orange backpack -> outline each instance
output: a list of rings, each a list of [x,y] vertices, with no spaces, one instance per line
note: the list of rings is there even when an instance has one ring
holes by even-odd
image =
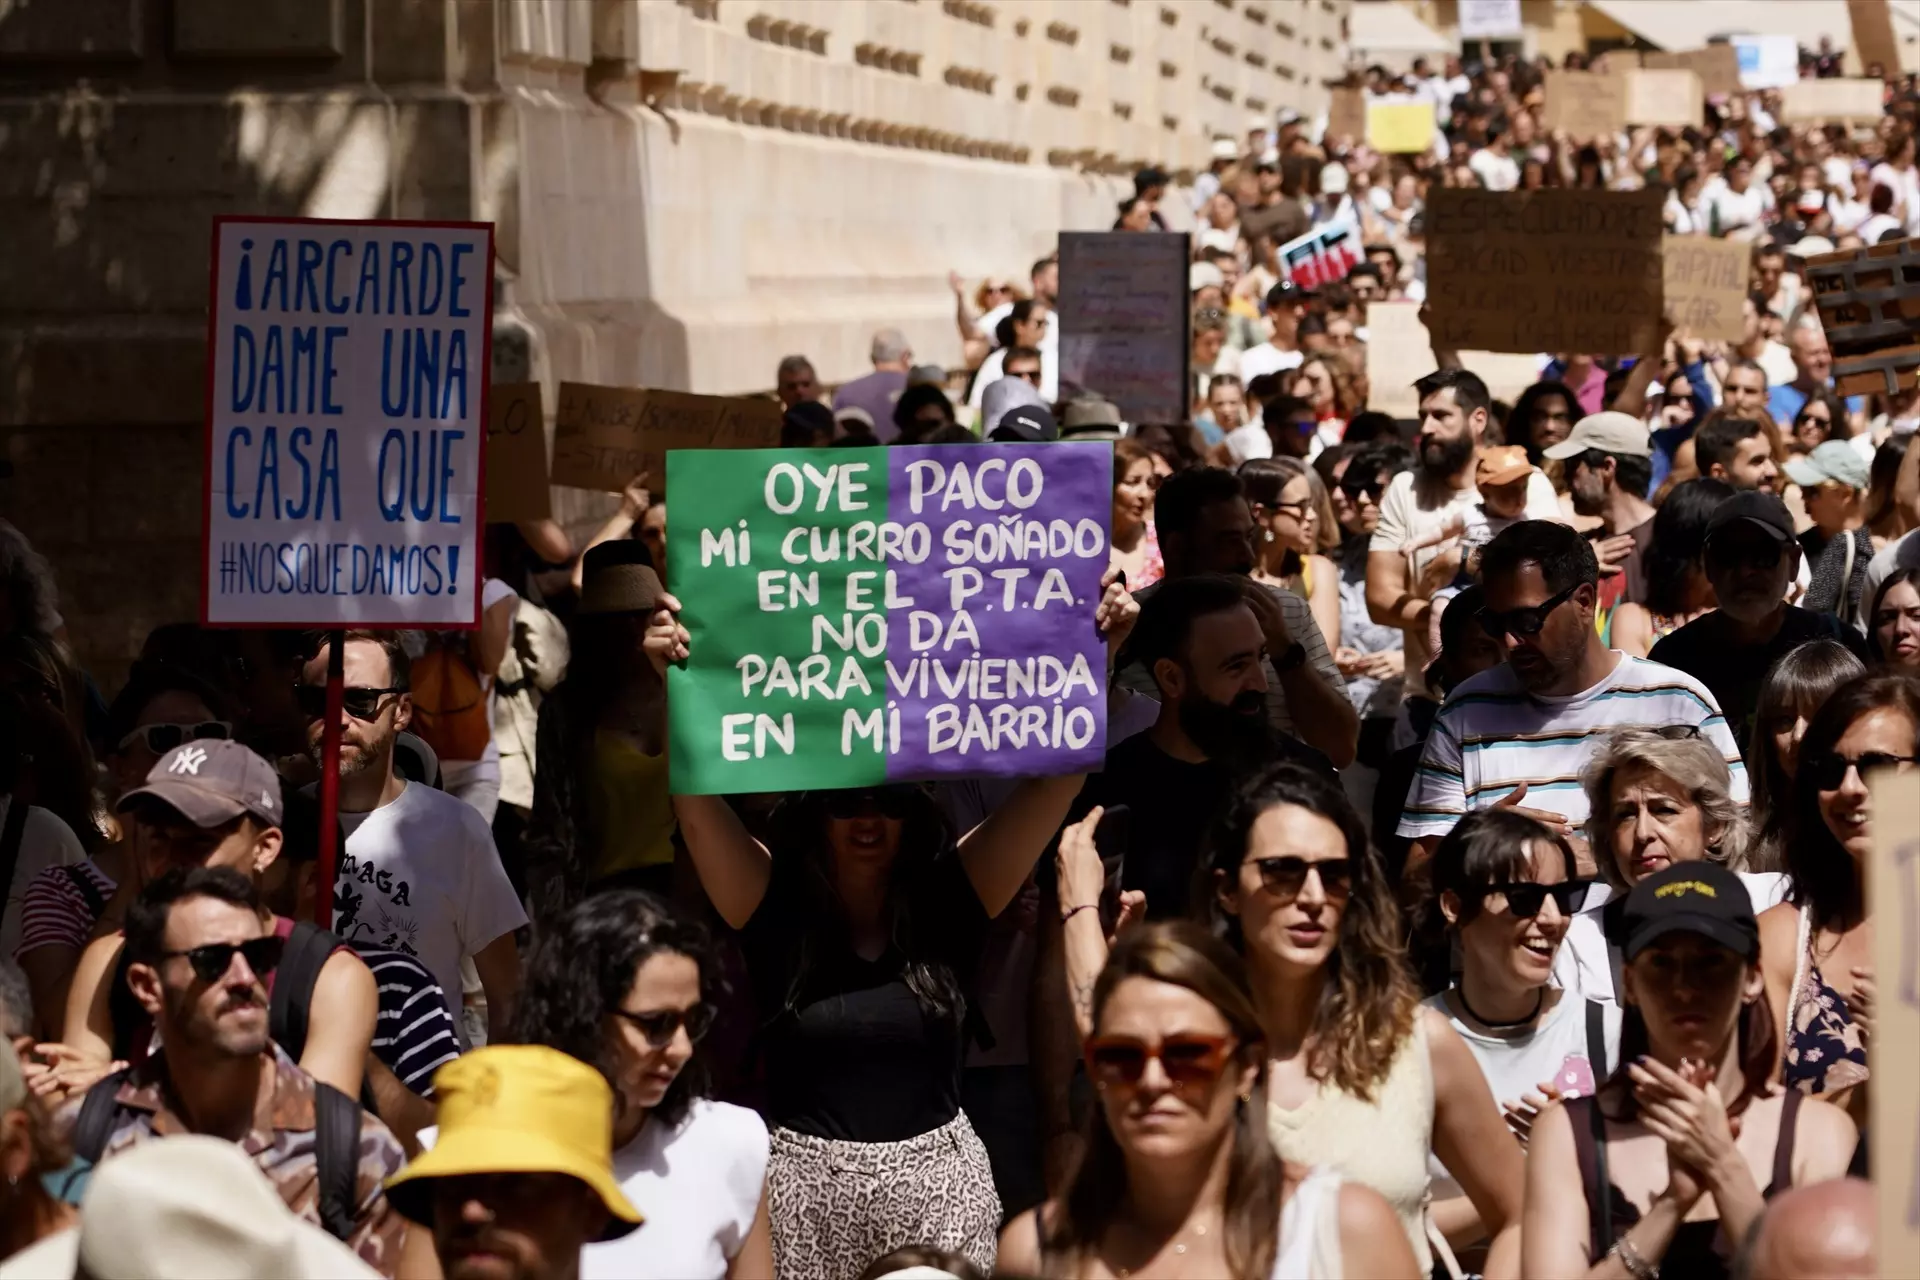
[[[479,761],[492,737],[488,698],[477,673],[464,654],[437,641],[411,667],[413,718],[409,729],[428,743],[442,761],[460,762]]]

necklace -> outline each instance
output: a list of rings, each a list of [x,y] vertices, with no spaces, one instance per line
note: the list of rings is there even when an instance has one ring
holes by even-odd
[[[1207,1233],[1207,1227],[1203,1222],[1184,1227],[1176,1235],[1171,1252],[1176,1256],[1182,1256],[1188,1253],[1188,1245],[1177,1238],[1190,1232],[1197,1237],[1204,1237]],[[1132,1268],[1115,1268],[1117,1280],[1129,1280],[1132,1274]]]
[[[1473,1010],[1464,993],[1464,985],[1455,987],[1455,992],[1464,1011],[1477,1022],[1491,1029],[1511,1029],[1529,1024],[1539,1016],[1544,1002],[1545,987],[1537,988],[1535,1005],[1528,1014],[1518,1019],[1509,1021],[1498,1021],[1481,1016]]]

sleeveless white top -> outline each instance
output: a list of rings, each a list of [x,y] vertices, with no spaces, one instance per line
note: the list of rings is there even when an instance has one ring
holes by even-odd
[[[1436,1109],[1424,1009],[1417,1011],[1411,1031],[1369,1103],[1324,1082],[1309,1101],[1291,1110],[1269,1103],[1269,1125],[1272,1142],[1284,1158],[1300,1165],[1319,1166],[1380,1192],[1400,1219],[1422,1274],[1432,1271],[1433,1259],[1425,1225],[1429,1186],[1428,1159]]]
[[[1326,1168],[1314,1168],[1294,1189],[1282,1211],[1276,1256],[1271,1280],[1344,1280],[1339,1227],[1339,1198],[1343,1180],[1337,1172]]]

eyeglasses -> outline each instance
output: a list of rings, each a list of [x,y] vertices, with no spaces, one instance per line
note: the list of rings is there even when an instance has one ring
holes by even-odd
[[[1577,582],[1537,606],[1520,608],[1502,612],[1482,608],[1477,615],[1481,627],[1489,637],[1499,641],[1509,635],[1527,637],[1538,636],[1552,612],[1570,599],[1583,583]]]
[[[703,1001],[685,1010],[664,1010],[642,1013],[616,1008],[611,1013],[636,1027],[651,1048],[663,1048],[670,1044],[676,1033],[684,1027],[690,1043],[698,1043],[712,1027],[716,1017],[715,1007]]]
[[[1185,1096],[1189,1091],[1202,1092],[1211,1089],[1222,1073],[1237,1042],[1233,1037],[1181,1034],[1152,1043],[1126,1036],[1095,1036],[1087,1042],[1085,1056],[1088,1074],[1098,1088],[1137,1089],[1150,1061],[1158,1061],[1175,1094]]]
[[[1857,769],[1863,779],[1866,774],[1876,769],[1899,765],[1920,763],[1920,756],[1898,755],[1881,752],[1867,752],[1855,757],[1849,757],[1836,753],[1830,753],[1811,762],[1814,780],[1819,791],[1837,791],[1844,783],[1849,771]]]
[[[229,970],[236,952],[244,957],[251,972],[257,977],[264,978],[276,969],[284,953],[285,939],[270,934],[240,943],[208,944],[188,949],[161,953],[162,960],[183,956],[187,958],[196,978],[205,983],[217,983]]]
[[[1387,485],[1376,478],[1354,482],[1343,481],[1340,487],[1343,494],[1352,502],[1368,501],[1377,505]]]
[[[1289,503],[1274,503],[1268,506],[1267,510],[1277,512],[1284,512],[1290,514],[1294,519],[1304,521],[1313,510],[1313,505],[1311,501],[1302,501]]]
[[[1561,915],[1569,917],[1583,910],[1593,885],[1590,881],[1574,880],[1551,885],[1528,882],[1501,882],[1482,887],[1479,892],[1482,899],[1497,894],[1504,894],[1508,913],[1520,918],[1536,917],[1549,897],[1554,901]]]
[[[1310,872],[1317,875],[1323,891],[1331,899],[1345,900],[1350,894],[1353,871],[1352,859],[1342,858],[1313,861],[1290,855],[1254,860],[1263,886],[1269,892],[1288,900],[1298,897]]]
[[[1042,371],[1037,369],[1005,370],[1005,376],[1027,380],[1034,386],[1038,386],[1042,378]]]
[[[1784,544],[1771,538],[1757,537],[1746,537],[1741,539],[1709,541],[1705,549],[1705,557],[1710,566],[1725,569],[1751,568],[1770,571],[1778,567],[1784,553]]]
[[[223,740],[232,737],[232,724],[226,721],[212,720],[193,724],[181,723],[159,723],[139,727],[126,734],[117,744],[116,751],[125,751],[134,743],[143,739],[149,751],[156,755],[163,755],[186,742],[200,740]]]
[[[825,810],[829,819],[850,820],[876,813],[883,818],[902,819],[911,811],[915,791],[908,787],[883,787],[879,788],[830,791],[823,793]]]
[[[357,720],[370,721],[379,716],[382,702],[387,696],[407,692],[401,688],[345,687],[343,691],[343,707],[347,714]],[[326,686],[301,684],[295,686],[296,701],[299,707],[309,720],[323,719],[326,713]]]

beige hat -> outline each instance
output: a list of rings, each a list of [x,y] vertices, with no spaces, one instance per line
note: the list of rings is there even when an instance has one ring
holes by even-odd
[[[1590,450],[1613,454],[1647,457],[1652,453],[1649,429],[1640,419],[1624,412],[1607,410],[1581,418],[1566,439],[1541,451],[1544,457],[1555,460],[1567,460]]]
[[[184,1135],[144,1142],[101,1163],[93,1173],[80,1207],[80,1225],[52,1235],[0,1264],[0,1280],[86,1275],[98,1280],[357,1280],[379,1275],[342,1242],[294,1214],[238,1145],[206,1136]]]

